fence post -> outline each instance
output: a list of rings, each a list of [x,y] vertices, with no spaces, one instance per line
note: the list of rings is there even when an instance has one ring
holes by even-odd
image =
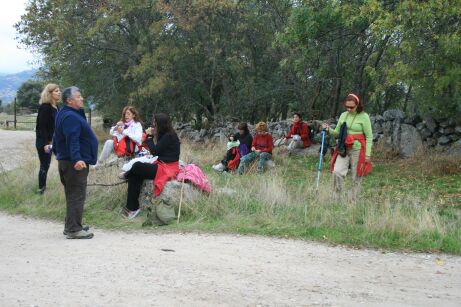
[[[17,109],[16,102],[16,98],[15,96],[14,103],[14,127],[15,131],[17,127]]]

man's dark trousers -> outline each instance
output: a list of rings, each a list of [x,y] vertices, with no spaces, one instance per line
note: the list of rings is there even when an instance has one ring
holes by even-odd
[[[59,160],[58,163],[60,178],[65,190],[66,203],[67,211],[66,209],[65,231],[68,232],[76,232],[82,230],[82,220],[84,204],[86,197],[87,178],[89,172],[88,167],[79,171],[75,170],[72,162],[67,160]]]

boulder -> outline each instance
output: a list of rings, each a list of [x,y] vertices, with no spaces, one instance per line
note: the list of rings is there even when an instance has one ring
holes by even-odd
[[[452,134],[447,136],[449,137],[451,141],[456,141],[460,139],[460,137],[456,134]]]
[[[398,119],[402,121],[404,120],[406,116],[404,112],[400,110],[396,109],[392,109],[384,112],[383,115],[384,119],[388,121],[392,121]]]
[[[455,133],[459,134],[460,136],[461,134],[461,126],[456,126],[455,129]]]
[[[166,183],[162,192],[157,198],[153,197],[153,180],[145,180],[140,193],[139,199],[140,207],[143,209],[148,211],[147,219],[143,224],[143,226],[150,226],[154,225],[159,226],[169,224],[175,220],[176,216],[175,210],[177,211],[181,197],[181,188],[182,190],[182,206],[186,206],[195,202],[202,193],[192,185],[188,183],[175,180],[170,181]]]
[[[313,156],[317,157],[319,156],[320,144],[313,144],[309,147],[304,149],[294,149],[291,153],[291,155],[298,156]]]
[[[412,156],[422,145],[422,140],[420,135],[417,129],[413,126],[406,124],[401,125],[400,141],[399,152],[403,157],[408,158]]]

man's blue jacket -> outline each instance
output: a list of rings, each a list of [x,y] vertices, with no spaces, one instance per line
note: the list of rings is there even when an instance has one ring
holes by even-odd
[[[66,160],[70,161],[74,164],[78,161],[82,160],[87,164],[96,165],[98,149],[98,141],[94,133],[86,120],[83,110],[77,110],[65,105],[57,114],[55,122],[55,130],[53,140],[53,151],[56,155],[56,160]]]

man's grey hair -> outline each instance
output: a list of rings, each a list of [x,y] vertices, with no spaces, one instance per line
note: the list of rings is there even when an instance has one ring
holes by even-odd
[[[70,99],[78,92],[80,92],[80,90],[79,88],[75,86],[70,86],[72,87],[65,88],[62,93],[62,102],[66,104],[67,104],[69,99]]]

